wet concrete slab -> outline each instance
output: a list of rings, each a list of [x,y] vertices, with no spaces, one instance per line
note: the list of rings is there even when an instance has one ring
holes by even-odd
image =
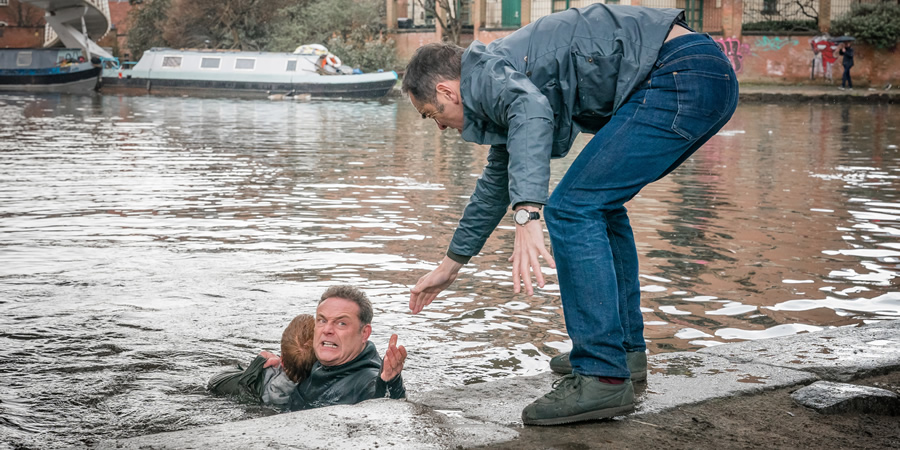
[[[900,396],[888,390],[874,387],[824,381],[819,381],[791,393],[791,397],[799,404],[825,414],[840,414],[844,413],[869,414],[900,415]]]
[[[744,363],[755,363],[813,373],[823,379],[837,381],[847,381],[858,377],[900,368],[900,320],[887,320],[867,325],[842,327],[810,333],[730,344],[706,348],[698,351],[699,355],[713,355],[722,357],[730,361]]]
[[[90,448],[109,449],[253,449],[257,448],[326,449],[348,448],[359,449],[439,449],[478,446],[515,439],[518,433],[508,428],[487,423],[463,420],[447,421],[448,416],[408,401],[384,399],[370,401],[355,405],[345,405],[276,415],[268,417],[181,431],[149,435],[128,439],[105,441]]]
[[[521,424],[521,411],[527,404],[544,394],[559,376],[549,371],[541,374],[419,393],[410,392],[408,401],[378,400],[355,405],[324,408],[190,430],[102,442],[93,448],[163,449],[168,448],[407,448],[424,449],[467,448],[509,442],[534,433]],[[843,327],[807,334],[722,345],[695,352],[669,353],[649,356],[648,383],[637,383],[638,410],[628,418],[722,398],[751,394],[765,390],[812,383],[820,379],[838,381],[900,369],[900,320],[879,322],[860,327]],[[555,433],[566,434],[565,427],[542,427],[538,431],[551,442]]]

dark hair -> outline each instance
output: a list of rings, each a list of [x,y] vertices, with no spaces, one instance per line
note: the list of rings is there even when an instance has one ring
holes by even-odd
[[[464,49],[454,44],[446,43],[431,43],[418,48],[408,63],[402,84],[402,92],[411,94],[420,102],[433,104],[436,99],[436,85],[442,81],[461,79],[461,60]]]
[[[373,318],[373,308],[365,293],[353,286],[347,285],[332,286],[322,294],[319,304],[330,298],[335,297],[344,299],[356,303],[359,307],[359,318],[362,327],[371,323]]]
[[[300,314],[293,319],[283,332],[281,340],[281,353],[282,365],[286,375],[295,383],[299,383],[309,376],[312,366],[317,361],[313,347],[313,341],[315,322],[314,316],[307,314]]]

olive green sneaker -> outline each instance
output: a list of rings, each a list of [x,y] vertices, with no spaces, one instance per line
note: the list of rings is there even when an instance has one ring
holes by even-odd
[[[609,418],[634,412],[634,392],[632,382],[627,379],[623,384],[615,385],[601,382],[595,377],[574,373],[567,375],[553,383],[553,389],[541,398],[528,405],[522,412],[522,419],[525,425],[557,425],[575,422]]]
[[[648,365],[646,352],[626,352],[626,358],[627,366],[631,374],[631,380],[634,382],[642,382],[647,380],[647,369]],[[550,367],[552,371],[562,374],[567,374],[572,373],[572,367],[569,358],[569,352],[565,352],[550,359]]]

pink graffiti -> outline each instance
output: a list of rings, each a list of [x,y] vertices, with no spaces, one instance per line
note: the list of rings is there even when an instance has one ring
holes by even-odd
[[[725,39],[719,38],[715,40],[722,50],[727,56],[731,62],[736,73],[741,73],[743,69],[743,59],[745,55],[749,53],[750,48],[749,44],[742,44],[738,39],[730,38]]]

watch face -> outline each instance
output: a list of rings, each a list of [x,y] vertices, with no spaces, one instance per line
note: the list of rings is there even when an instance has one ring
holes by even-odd
[[[530,216],[528,211],[523,209],[515,212],[514,218],[515,222],[520,225],[525,225],[528,221]]]

